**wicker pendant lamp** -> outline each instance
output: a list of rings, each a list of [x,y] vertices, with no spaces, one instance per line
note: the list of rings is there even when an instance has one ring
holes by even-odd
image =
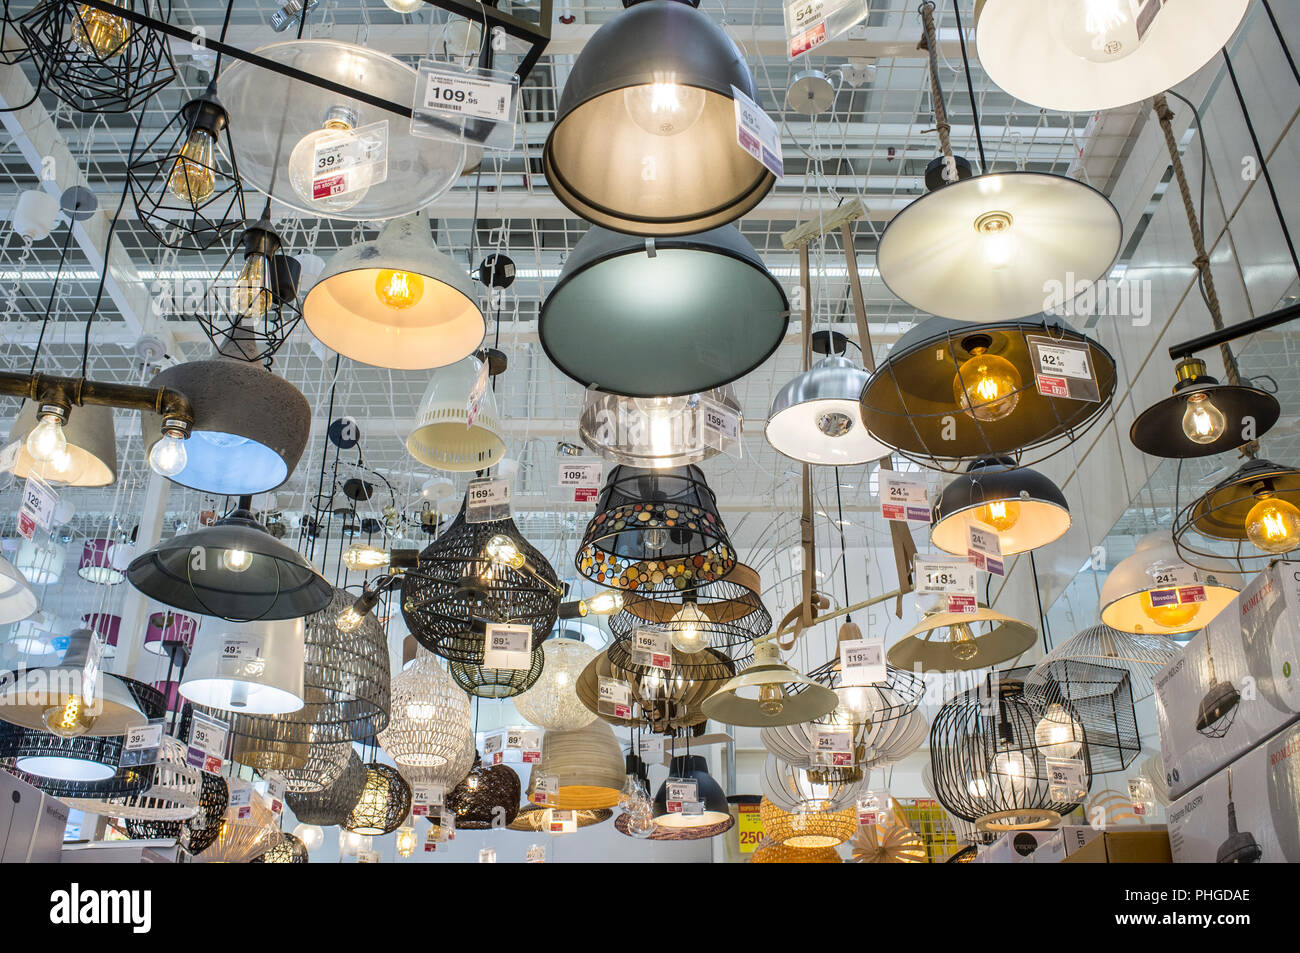
[[[202,771],[199,804],[193,816],[186,820],[150,820],[126,818],[125,823],[128,836],[133,839],[173,839],[178,841],[192,857],[203,853],[222,832],[229,801],[229,791],[225,778]]]
[[[470,701],[436,657],[416,645],[408,638],[410,657],[394,680],[392,717],[385,729],[378,734],[379,744],[399,767],[436,769],[446,766],[462,752],[471,723]]]
[[[721,444],[703,431],[702,414],[706,399],[741,417],[741,407],[730,384],[704,393],[675,397],[631,398],[589,389],[585,391],[583,410],[579,420],[579,433],[585,445],[594,452],[618,464],[651,469],[663,469],[699,463],[721,452]]]
[[[366,768],[354,750],[350,750],[346,766],[337,780],[333,784],[316,791],[304,792],[287,791],[286,803],[298,820],[303,823],[324,826],[340,825],[344,823],[360,797],[366,782]]]
[[[419,462],[435,469],[453,472],[470,472],[489,469],[504,458],[506,447],[494,390],[489,386],[479,399],[472,417],[470,410],[471,395],[482,372],[483,362],[474,354],[433,372],[418,408],[412,430],[406,439],[407,452]]]
[[[544,661],[540,678],[532,687],[515,697],[515,708],[528,722],[543,728],[564,731],[580,729],[595,720],[596,715],[584,706],[577,693],[578,681],[583,671],[599,653],[595,648],[575,639],[559,637],[548,639],[542,646]]]
[[[287,791],[307,794],[319,792],[331,786],[341,778],[348,764],[353,749],[351,744],[346,742],[331,744],[307,744],[305,759],[301,766],[282,769]],[[265,745],[274,743],[258,742],[259,749],[264,750]],[[246,764],[240,757],[236,755],[236,760]],[[291,747],[296,751],[297,745]]]
[[[1133,554],[1116,564],[1107,575],[1101,590],[1101,621],[1111,628],[1130,633],[1170,636],[1178,642],[1203,627],[1237,596],[1235,577],[1225,573],[1201,571],[1181,559],[1170,535],[1166,532],[1154,532],[1142,538]]]
[[[974,613],[935,612],[926,616],[887,651],[888,664],[910,670],[919,666],[922,671],[966,671],[987,668],[1017,657],[1030,649],[1036,643],[1037,635],[1033,627],[994,610],[979,605]],[[981,622],[989,627],[986,631],[980,631]]]
[[[774,863],[779,864],[828,863],[840,863],[844,862],[834,847],[810,848],[799,848],[765,837],[750,856],[747,863],[756,864]]]
[[[399,769],[412,788],[418,784],[433,784],[442,785],[445,791],[450,791],[467,778],[474,764],[476,756],[475,735],[471,724],[466,729],[451,759],[437,768],[399,766]]]
[[[378,762],[373,762],[366,766],[366,772],[360,796],[341,826],[344,830],[361,835],[378,835],[390,833],[398,828],[404,822],[410,811],[412,800],[411,788],[395,768]]]
[[[806,849],[831,849],[849,840],[857,829],[856,809],[790,812],[783,810],[765,797],[760,803],[760,816],[765,836],[775,842],[789,848]]]
[[[625,758],[610,725],[598,720],[582,728],[571,731],[548,731],[543,735],[541,759],[534,767],[527,792],[531,801],[536,777],[555,774],[559,785],[558,791],[551,793],[548,806],[564,809],[589,809],[612,808],[618,804],[620,792],[625,780]]]
[[[545,656],[541,648],[534,648],[530,654],[528,667],[520,669],[506,669],[488,668],[480,664],[454,661],[448,663],[448,669],[453,680],[458,687],[473,697],[494,699],[513,698],[527,691],[537,683],[544,670]]]
[[[147,789],[137,794],[101,797],[63,797],[68,805],[89,814],[97,814],[110,817],[152,821],[181,821],[193,817],[198,810],[202,785],[201,772],[186,763],[187,746],[175,738],[165,735],[153,773],[152,783]]]
[[[507,826],[515,820],[520,808],[521,786],[519,776],[506,764],[484,767],[476,754],[474,764],[467,777],[446,794],[445,807],[454,818],[456,829],[482,830]]]
[[[62,738],[46,731],[24,728],[0,721],[0,759],[11,760],[14,772],[52,796],[95,798],[124,797],[149,789],[153,776],[152,769],[121,768],[119,764],[124,740],[122,736],[97,737],[85,736]]]
[[[309,862],[309,851],[306,845],[293,834],[282,834],[281,842],[250,861],[252,863],[305,864]]]
[[[694,656],[674,654],[673,667],[666,672],[657,670],[643,676],[611,665],[607,652],[600,652],[584,669],[578,681],[577,694],[584,707],[615,727],[643,726],[656,734],[701,725],[708,720],[702,709],[703,702],[735,675],[735,664],[717,652],[707,650]],[[602,676],[627,683],[635,706],[627,719],[599,712],[599,683]]]

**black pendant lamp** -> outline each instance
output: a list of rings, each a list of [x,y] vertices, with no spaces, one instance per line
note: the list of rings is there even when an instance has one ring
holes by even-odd
[[[1018,467],[1011,457],[991,457],[974,460],[963,474],[944,487],[932,510],[931,541],[937,548],[956,555],[967,556],[970,524],[981,524],[997,531],[1002,556],[1016,555],[1047,545],[1064,535],[1072,524],[1066,497],[1051,480],[1035,470]]]
[[[720,833],[715,826],[732,820],[725,792],[715,779],[708,772],[706,759],[700,756],[674,756],[669,763],[668,779],[692,781],[696,783],[697,800],[701,808],[687,813],[683,810],[669,811],[668,806],[668,780],[661,784],[654,798],[653,809],[656,826],[672,830],[688,830],[711,829],[710,835]]]
[[[1142,452],[1162,458],[1183,459],[1213,455],[1237,448],[1269,430],[1279,419],[1280,405],[1276,397],[1258,388],[1242,384],[1223,384],[1207,373],[1204,361],[1187,357],[1176,366],[1177,382],[1171,395],[1141,412],[1130,427],[1130,440]]]

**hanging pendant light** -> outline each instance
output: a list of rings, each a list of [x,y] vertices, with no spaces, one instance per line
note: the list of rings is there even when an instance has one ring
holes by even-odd
[[[307,215],[358,221],[386,220],[426,206],[454,184],[464,161],[465,145],[412,136],[406,120],[376,106],[240,60],[223,70],[218,87],[233,124],[240,132],[234,143],[235,157],[244,180],[277,201]],[[417,83],[416,70],[391,56],[364,46],[325,39],[301,39],[271,44],[253,52],[280,66],[318,76],[399,105],[411,105]],[[382,172],[377,157],[328,176],[315,173],[317,151],[338,144],[383,156]]]
[[[577,685],[582,672],[598,654],[597,649],[579,640],[557,636],[544,642],[541,649],[544,659],[540,678],[532,687],[514,698],[515,709],[530,723],[545,729],[563,731],[580,729],[593,722],[597,716],[584,706],[577,693]]]
[[[553,192],[571,210],[594,224],[638,235],[678,235],[727,224],[754,208],[776,181],[774,175],[737,145],[734,88],[761,106],[760,93],[738,47],[712,20],[689,4],[672,0],[645,0],[599,27],[571,67],[543,153],[543,168]]]
[[[157,612],[150,615],[147,623],[143,647],[147,651],[155,655],[169,655],[171,645],[183,646],[186,652],[192,652],[197,631],[199,627],[199,620],[194,617],[172,612]]]
[[[746,862],[753,864],[797,864],[820,863],[838,864],[844,862],[834,847],[812,848],[799,848],[784,844],[765,836],[758,844]]]
[[[654,798],[653,811],[656,826],[671,831],[698,831],[709,828],[711,837],[730,829],[734,822],[729,809],[726,794],[718,783],[709,773],[706,759],[699,756],[673,756],[669,764],[668,779],[695,780],[697,800],[702,806],[701,812],[669,811],[668,806],[668,780],[661,784]]]
[[[52,484],[88,487],[106,486],[116,481],[117,461],[113,408],[107,405],[85,404],[72,409],[61,429],[65,445],[61,452],[49,459],[37,461],[29,448],[32,433],[38,426],[38,403],[29,400],[24,402],[9,434],[9,443],[19,443],[13,472],[15,479],[24,480],[30,476],[36,476]]]
[[[304,704],[305,620],[300,617],[295,619],[233,623],[215,621],[206,630],[185,670],[180,686],[180,694],[195,704],[225,712],[273,715],[301,710]]]
[[[543,735],[541,757],[534,766],[527,791],[528,799],[532,800],[536,778],[547,775],[555,775],[559,790],[550,792],[547,805],[561,809],[599,809],[616,807],[625,778],[625,758],[611,727],[603,721],[597,720],[581,728],[570,731],[549,730]]]
[[[471,725],[470,700],[434,655],[420,648],[408,637],[405,652],[408,656],[401,671],[392,682],[392,716],[386,728],[377,735],[378,743],[400,768],[441,768],[460,755]]]
[[[366,783],[367,773],[366,767],[350,744],[346,765],[337,780],[329,785],[314,791],[296,791],[291,789],[286,792],[286,804],[300,822],[324,827],[343,824],[356,804]]]
[[[1135,708],[1136,692],[1127,666],[1121,661],[1114,665],[1102,664],[1065,655],[1059,656],[1050,653],[1024,677],[1024,695],[1041,714],[1035,728],[1035,740],[1045,757],[1074,759],[1083,754],[1085,738],[1090,770],[1095,774],[1118,772],[1128,767],[1142,750]]]
[[[281,834],[281,842],[252,859],[249,863],[304,864],[309,863],[309,851],[306,845],[293,834]]]
[[[546,826],[550,815],[551,808],[535,804],[526,804],[520,808],[516,818],[507,825],[508,829],[522,832],[551,833]],[[594,826],[609,820],[613,815],[613,811],[606,809],[589,809],[574,812],[578,829]]]
[[[216,836],[208,847],[195,857],[195,863],[247,863],[279,845],[285,836],[279,829],[277,817],[260,794],[253,790],[247,804],[241,807],[228,807]]]
[[[701,707],[704,701],[735,675],[735,663],[716,651],[707,650],[693,655],[673,653],[672,668],[639,674],[612,665],[606,652],[599,653],[584,669],[578,681],[577,694],[584,707],[607,723],[617,727],[643,727],[654,733],[669,733],[676,729],[692,728],[708,721]],[[626,718],[600,712],[599,686],[601,677],[627,682],[635,706]]]
[[[507,826],[515,820],[520,808],[521,787],[519,776],[508,765],[502,764],[484,767],[476,752],[474,764],[468,775],[446,794],[444,805],[459,830],[485,830]]]
[[[459,688],[473,697],[495,699],[513,698],[531,689],[538,681],[544,669],[545,656],[540,647],[531,650],[528,667],[519,669],[501,668],[490,668],[477,663],[450,661],[448,667],[452,679]]]
[[[408,816],[412,801],[412,792],[410,787],[395,768],[375,761],[366,766],[365,780],[359,798],[342,826],[343,830],[353,833],[372,836],[390,833],[398,828]]]
[[[27,578],[7,559],[0,555],[0,625],[7,625],[27,618],[37,611],[40,601]]]
[[[359,243],[339,251],[329,261],[302,303],[307,326],[319,341],[340,354],[369,365],[402,370],[414,370],[444,367],[466,358],[479,347],[487,327],[466,269],[436,248],[430,235],[428,215],[421,210],[389,222],[375,241]]]
[[[994,83],[1015,98],[1047,110],[1089,112],[1111,109],[1137,102],[1174,87],[1198,71],[1228,43],[1249,8],[1249,0],[1180,0],[1176,3],[1139,0],[980,0],[975,5],[976,42],[980,63]]]
[[[204,852],[222,832],[229,801],[229,789],[225,779],[219,775],[201,772],[201,786],[198,809],[189,820],[162,820],[125,818],[125,824],[128,836],[133,839],[171,839],[181,844],[190,856],[196,856]]]
[[[741,407],[729,384],[703,393],[674,397],[632,398],[590,390],[584,391],[584,406],[579,421],[579,433],[585,445],[594,452],[619,464],[651,469],[662,469],[700,463],[722,452],[722,440],[704,434],[702,413],[707,399],[742,419]]]
[[[784,291],[750,244],[733,225],[679,237],[649,240],[592,226],[567,257],[556,284],[544,302],[539,320],[539,339],[549,358],[565,375],[587,387],[635,398],[649,399],[694,394],[722,386],[744,376],[767,360],[779,345],[787,330],[789,305]],[[678,4],[678,0],[643,0],[648,5]]]
[[[164,735],[150,786],[139,794],[80,797],[66,796],[62,798],[72,807],[85,813],[117,818],[150,821],[181,821],[191,819],[198,811],[202,786],[201,771],[186,763],[187,746],[172,736]]]
[[[1204,627],[1237,596],[1238,589],[1228,583],[1229,575],[1198,570],[1182,560],[1169,532],[1154,532],[1139,540],[1135,553],[1119,562],[1108,574],[1101,589],[1101,622],[1121,632],[1172,636],[1177,641]]]
[[[24,540],[19,546],[14,566],[32,586],[46,586],[57,582],[61,577],[66,555],[63,547],[51,541],[39,543],[35,540]]]
[[[1018,466],[1010,456],[975,459],[967,468],[965,475],[956,478],[944,488],[933,508],[930,537],[936,547],[951,554],[966,556],[969,549],[969,527],[975,523],[996,530],[1002,556],[1009,556],[1030,551],[1049,544],[1065,535],[1071,524],[1068,504],[1063,493],[1050,479],[1034,470]]]
[[[124,581],[126,575],[113,565],[116,540],[101,538],[84,541],[78,568],[78,575],[92,584],[101,585],[115,585]]]
[[[1234,560],[1244,568],[1263,565],[1300,547],[1300,470],[1261,459],[1251,459],[1182,510],[1175,519],[1173,536],[1179,555],[1194,565],[1204,566],[1215,561],[1216,551],[1190,538],[1193,532],[1208,540],[1226,541],[1235,544]]]
[[[763,727],[790,724],[814,720],[830,713],[840,702],[835,693],[781,662],[779,647],[772,641],[754,643],[754,662],[726,683],[703,703],[702,710],[708,717],[736,726]]]
[[[1142,452],[1162,458],[1183,459],[1213,455],[1237,448],[1264,434],[1275,425],[1281,412],[1277,398],[1258,388],[1241,384],[1223,384],[1207,373],[1204,361],[1186,357],[1176,367],[1178,381],[1171,396],[1156,403],[1137,416],[1130,428],[1130,440]]]
[[[989,668],[1018,657],[1032,647],[1038,638],[1033,626],[983,606],[977,606],[975,612],[934,612],[925,616],[887,651],[888,664],[910,671],[918,667],[922,671],[968,671]],[[980,622],[989,624],[989,631],[980,633],[976,628]]]
[[[415,423],[406,443],[407,452],[418,461],[433,468],[453,472],[471,472],[490,468],[503,460],[506,448],[494,390],[490,385],[483,390],[473,411],[470,402],[483,372],[483,362],[476,356],[470,355],[451,365],[433,372],[417,411]]]
[[[815,465],[844,466],[863,464],[889,455],[889,448],[874,439],[863,423],[859,399],[872,376],[841,354],[829,354],[810,369],[787,383],[777,394],[772,404],[765,431],[768,443],[781,454],[795,460]]]

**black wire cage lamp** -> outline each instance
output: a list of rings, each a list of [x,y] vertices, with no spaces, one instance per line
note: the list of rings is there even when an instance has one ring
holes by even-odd
[[[1024,679],[1031,669],[1025,667],[990,674],[981,686],[956,694],[940,708],[931,726],[929,744],[935,796],[953,815],[973,823],[985,834],[1052,827],[1081,801],[1091,783],[1092,773],[1087,740],[1075,716],[1051,722],[1048,726],[1063,725],[1063,730],[1053,730],[1049,735],[1039,728],[1047,714],[1024,692]],[[1083,762],[1083,791],[1054,791],[1045,760],[1078,744],[1074,757]]]
[[[120,762],[124,743],[124,736],[82,736],[66,738],[0,721],[0,757],[14,774],[52,796],[61,798],[94,799],[118,798],[141,794],[152,786],[155,773],[154,766],[121,767]]]
[[[448,669],[455,684],[471,696],[479,698],[500,699],[516,697],[534,686],[544,670],[545,653],[540,646],[530,652],[528,667],[519,669],[501,668],[490,668],[478,663],[449,661]]]
[[[1232,549],[1226,555],[1243,570],[1261,569],[1271,561],[1300,548],[1300,470],[1263,459],[1252,458],[1181,510],[1176,517],[1172,528],[1174,544],[1179,557],[1197,568],[1212,570],[1223,562],[1225,544]]]
[[[1126,668],[1066,657],[1052,657],[1048,655],[1025,677],[1024,693],[1043,714],[1036,727],[1036,739],[1049,757],[1076,758],[1082,749],[1082,738],[1086,737],[1090,768],[1095,775],[1122,771],[1130,765],[1142,750],[1136,713],[1132,678]]]
[[[1058,318],[1046,316],[973,325],[943,318],[929,318],[901,336],[862,392],[860,402],[864,423],[875,437],[904,456],[932,469],[950,470],[970,458],[1016,456],[1021,466],[1048,458],[1087,431],[1103,415],[1117,387],[1116,364],[1108,350]],[[1037,374],[1041,354],[1059,358],[1061,350],[1067,351],[1073,377]]]
[[[154,0],[98,0],[86,3],[44,0],[18,21],[20,30],[38,70],[42,84],[73,109],[90,113],[129,113],[172,82],[176,74],[167,39],[157,30],[133,23],[101,7],[116,7],[156,19],[167,20],[171,5]]]
[[[410,812],[413,796],[411,787],[394,767],[377,762],[367,764],[361,793],[341,827],[345,830],[354,833],[373,836],[390,833],[398,828],[405,820]]]
[[[318,789],[296,791],[291,789],[286,792],[286,804],[301,824],[328,826],[342,825],[347,819],[360,798],[367,779],[367,768],[356,752],[349,747],[347,761],[343,771],[333,783]]]
[[[3,0],[3,9],[0,15],[0,65],[16,65],[30,58],[32,54],[23,39],[18,24],[17,13],[11,11],[11,0]]]
[[[736,564],[736,555],[719,514],[715,497],[699,467],[690,465],[662,471],[617,465],[610,472],[598,501],[597,511],[588,524],[575,557],[575,567],[585,577],[606,587],[643,594],[682,593],[724,578]]]
[[[141,223],[164,246],[182,250],[205,251],[241,224],[246,216],[243,191],[230,140],[229,116],[217,97],[215,80],[202,94],[184,104],[158,133],[140,148],[132,150],[126,171],[129,190]]]
[[[402,615],[410,632],[427,650],[450,661],[482,665],[486,624],[528,624],[532,630],[531,649],[539,649],[556,622],[563,589],[555,572],[540,551],[529,544],[510,517],[479,522],[470,522],[465,501],[448,529],[418,555],[418,567],[406,570],[401,583]],[[512,560],[508,562],[500,558],[507,549]]]

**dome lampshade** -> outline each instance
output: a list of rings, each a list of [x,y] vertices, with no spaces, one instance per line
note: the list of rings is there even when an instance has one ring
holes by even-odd
[[[980,524],[996,531],[1003,556],[1015,555],[1047,545],[1064,535],[1070,527],[1070,513],[1064,494],[1045,476],[1029,468],[1018,468],[1010,457],[978,459],[969,465],[965,474],[956,478],[945,487],[932,508],[931,543],[945,552],[965,556],[968,551],[970,525]]]
[[[1103,583],[1101,594],[1101,620],[1106,625],[1123,632],[1183,636],[1201,629],[1237,596],[1237,589],[1229,583],[1234,577],[1195,568],[1181,560],[1169,532],[1156,532],[1142,538],[1133,554],[1114,565]]]
[[[926,616],[888,650],[887,659],[890,665],[911,671],[918,665],[922,671],[968,671],[991,667],[1017,657],[1033,646],[1038,638],[1033,626],[986,607],[977,606],[975,613],[936,612]],[[988,630],[984,632],[977,630],[980,623],[988,624]]]
[[[755,643],[753,664],[728,681],[703,703],[702,710],[707,717],[733,725],[755,727],[769,727],[810,721],[828,714],[838,706],[840,700],[834,692],[781,662],[779,649],[773,641]]]
[[[471,418],[469,410],[470,397],[482,368],[482,361],[471,355],[433,372],[419,406],[413,428],[406,440],[407,452],[418,461],[435,469],[453,472],[473,472],[494,466],[503,459],[506,447],[494,392],[490,386],[482,394],[475,415]]]
[[[795,460],[815,465],[844,466],[863,464],[889,455],[890,449],[871,436],[862,420],[859,397],[871,378],[870,374],[842,355],[830,354],[781,388],[772,403],[765,431],[768,443],[781,454]]]
[[[344,830],[357,834],[373,836],[390,833],[398,828],[408,816],[412,802],[412,790],[396,769],[381,763],[373,762],[367,766],[365,778],[360,796],[342,826]]]
[[[191,702],[223,711],[261,715],[272,715],[298,711],[304,704],[305,619],[230,623],[214,620],[197,644],[180,686],[180,693]]]
[[[113,408],[107,405],[89,404],[72,408],[62,432],[66,440],[67,458],[43,463],[34,459],[26,448],[27,437],[37,424],[37,404],[29,400],[24,402],[9,434],[9,443],[19,442],[18,453],[12,472],[17,481],[35,475],[53,484],[89,487],[108,486],[116,480],[117,464]]]
[[[590,809],[611,808],[618,804],[620,792],[625,780],[625,758],[611,727],[598,719],[582,728],[570,731],[549,730],[544,734],[540,761],[533,768],[532,779],[542,775],[556,775],[560,789],[551,795],[548,806],[564,809]],[[530,801],[534,786],[530,779],[528,792]]]
[[[446,794],[445,807],[453,817],[457,829],[481,830],[504,827],[514,822],[520,810],[521,785],[519,777],[509,765],[501,764],[485,767],[477,757],[468,775]]]
[[[657,826],[672,829],[683,829],[709,827],[732,820],[725,792],[708,772],[706,759],[699,756],[676,756],[670,760],[668,779],[695,780],[698,800],[703,803],[702,813],[686,813],[682,811],[669,811],[667,802],[668,780],[661,785],[654,799],[654,817]]]

